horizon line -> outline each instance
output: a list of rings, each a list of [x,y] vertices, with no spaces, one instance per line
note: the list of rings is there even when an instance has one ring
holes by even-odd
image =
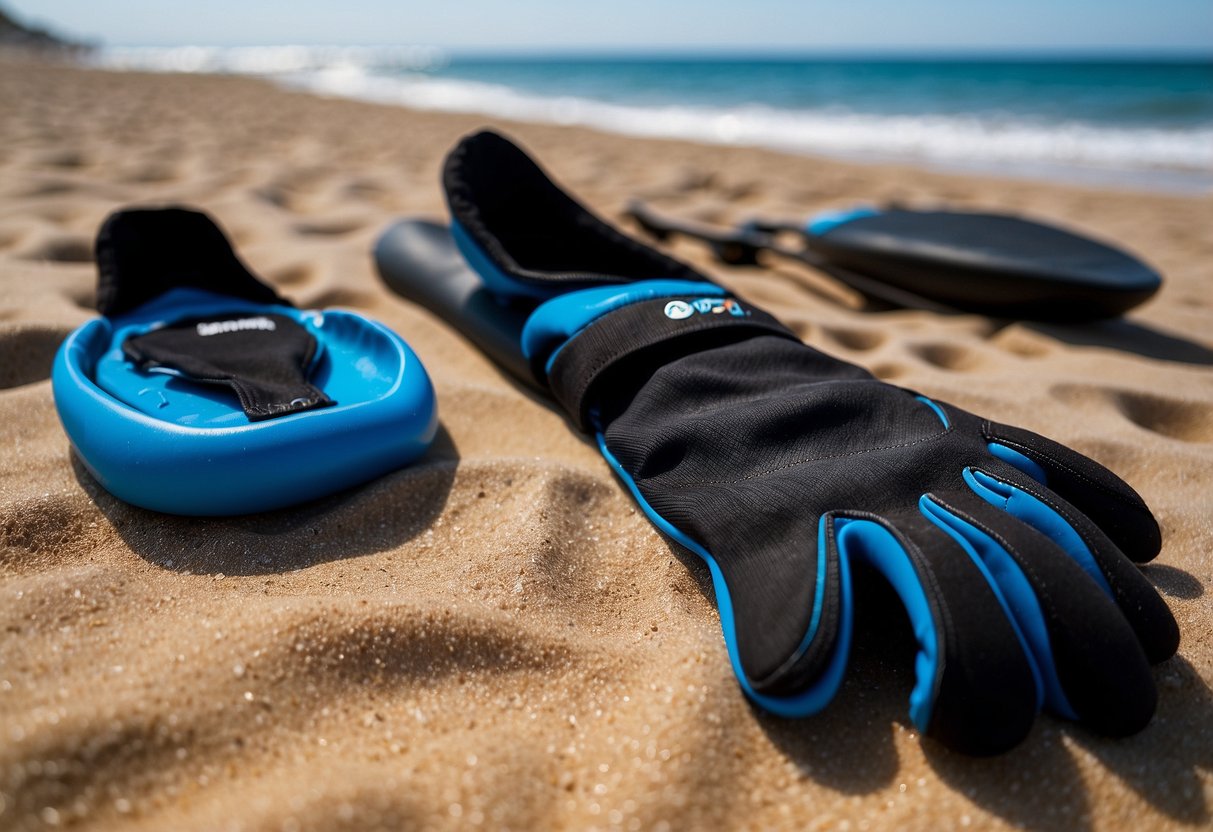
[[[622,45],[560,46],[544,45],[450,46],[422,43],[359,42],[337,43],[317,42],[244,43],[114,43],[94,42],[86,45],[96,49],[189,49],[324,48],[347,49],[433,49],[450,56],[471,57],[496,57],[567,58],[572,57],[697,58],[727,58],[756,60],[805,59],[836,59],[879,60],[883,59],[996,60],[1014,59],[1184,61],[1213,62],[1213,49],[1169,48],[1151,48],[1120,46],[1005,46],[967,49],[947,46],[864,47],[856,46],[830,47],[778,47],[719,45],[660,45],[628,46]]]

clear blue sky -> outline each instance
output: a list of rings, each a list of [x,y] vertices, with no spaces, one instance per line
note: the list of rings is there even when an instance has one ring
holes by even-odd
[[[70,35],[97,39],[112,45],[377,44],[427,45],[466,50],[653,49],[661,48],[808,51],[1084,51],[1213,53],[1213,0],[759,0],[598,0],[432,0],[426,3],[399,0],[0,0],[0,4],[21,17]]]

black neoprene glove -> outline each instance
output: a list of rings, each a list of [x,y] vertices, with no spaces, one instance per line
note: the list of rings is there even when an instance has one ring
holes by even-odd
[[[1034,433],[990,421],[875,379],[867,371],[808,347],[771,317],[679,263],[615,231],[559,190],[523,152],[496,134],[482,133],[465,139],[451,154],[444,173],[455,241],[488,289],[507,302],[534,305],[522,334],[522,348],[537,377],[583,430],[595,435],[605,456],[661,531],[708,561],[730,656],[740,685],[757,704],[777,714],[800,717],[822,709],[838,689],[845,669],[852,626],[852,575],[884,576],[906,608],[919,645],[910,714],[919,729],[966,753],[996,753],[1022,740],[1041,707],[1112,736],[1133,733],[1149,722],[1157,697],[1149,666],[1177,650],[1178,629],[1166,605],[1133,563],[1151,560],[1160,550],[1159,526],[1134,490],[1094,461]]]

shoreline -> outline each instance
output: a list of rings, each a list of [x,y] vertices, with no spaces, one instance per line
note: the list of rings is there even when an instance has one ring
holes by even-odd
[[[540,92],[429,72],[447,65],[451,59],[435,48],[313,47],[193,47],[109,49],[97,53],[90,64],[105,69],[179,72],[256,78],[289,89],[437,113],[463,114],[550,126],[577,126],[635,138],[666,139],[778,152],[862,164],[894,164],[944,172],[998,176],[1041,182],[1063,182],[1119,190],[1197,195],[1213,194],[1213,168],[1204,154],[1189,159],[1191,166],[1162,164],[1118,165],[1099,162],[1100,153],[1126,153],[1134,143],[1175,142],[1164,130],[1145,131],[1124,125],[1084,123],[1041,125],[1023,119],[996,127],[940,115],[924,119],[900,116],[773,108],[758,103],[741,107],[635,103]],[[1056,144],[1060,158],[1020,156],[1024,145]],[[376,70],[373,55],[391,56],[393,71]],[[1102,150],[1083,160],[1081,146],[1101,142]],[[902,149],[883,146],[891,135],[901,136]],[[1000,150],[973,153],[972,147],[1002,146]],[[1105,146],[1110,135],[1117,136],[1112,147]],[[473,63],[490,59],[464,56]]]

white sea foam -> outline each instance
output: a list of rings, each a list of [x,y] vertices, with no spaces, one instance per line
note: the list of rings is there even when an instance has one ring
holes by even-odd
[[[111,47],[97,53],[91,58],[95,63],[106,68],[156,71],[271,75],[341,68],[360,68],[373,67],[384,70],[431,70],[446,64],[445,54],[440,50],[429,47],[389,46],[284,46],[217,47],[195,46],[169,47]]]
[[[536,95],[498,84],[449,78],[430,73],[446,63],[437,50],[412,48],[280,47],[109,50],[98,59],[106,66],[192,72],[228,72],[270,76],[290,86],[322,94],[441,111],[479,114],[506,119],[585,126],[634,136],[681,139],[853,157],[917,160],[943,165],[1033,167],[1067,167],[1121,171],[1167,171],[1173,174],[1189,174],[1207,184],[1213,169],[1213,126],[1180,130],[1071,123],[1028,123],[1013,117],[915,116],[856,113],[840,109],[784,110],[758,104],[727,107],[631,105],[575,97]]]

